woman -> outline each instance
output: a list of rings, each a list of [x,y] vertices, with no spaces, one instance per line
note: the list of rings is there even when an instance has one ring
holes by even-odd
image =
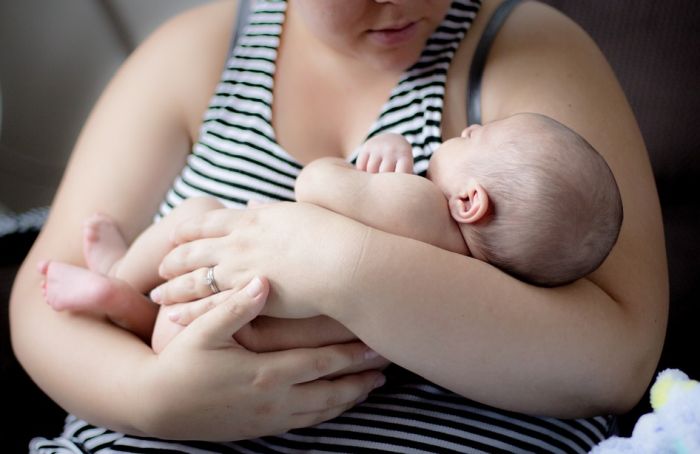
[[[257,3],[247,32],[220,78],[236,9],[234,2],[218,2],[183,15],[158,30],[125,64],[103,95],[82,133],[46,225],[19,274],[11,305],[13,345],[21,362],[41,387],[68,411],[93,423],[126,433],[170,439],[241,440],[297,429],[287,434],[229,445],[230,450],[445,450],[552,450],[585,452],[611,429],[607,418],[564,420],[625,411],[639,399],[653,374],[664,337],[668,292],[660,211],[648,159],[635,120],[608,64],[585,33],[562,15],[536,2],[526,2],[514,9],[492,43],[480,83],[466,90],[476,48],[499,1],[374,1],[293,0]],[[168,298],[185,301],[207,295],[206,270],[214,266],[218,288],[231,298],[187,327],[158,357],[136,338],[98,318],[54,313],[43,304],[35,264],[45,257],[81,264],[79,223],[95,211],[107,212],[131,240],[148,224],[165,194],[161,213],[191,194],[214,193],[234,207],[253,199],[291,199],[294,176],[302,165],[327,154],[352,159],[353,150],[370,134],[390,129],[412,138],[417,172],[424,171],[432,150],[442,137],[456,136],[479,113],[484,123],[519,112],[546,113],[580,133],[606,158],[619,184],[626,216],[618,242],[605,263],[589,277],[564,287],[546,289],[528,286],[483,263],[373,229],[305,204],[274,204],[251,210],[227,210],[183,226],[176,239],[184,243],[163,261],[162,274],[173,279],[161,289]],[[65,431],[85,450],[166,447],[181,451],[225,449],[215,444],[170,444],[84,428],[73,418]],[[298,320],[259,319],[246,325],[261,308],[254,297],[236,291],[257,275],[269,278],[272,290],[267,304],[313,318]],[[382,379],[364,343],[413,375],[394,366],[387,369],[387,384],[356,406]],[[479,91],[480,107],[467,118],[465,106]],[[318,378],[340,371],[359,371],[331,381]]]

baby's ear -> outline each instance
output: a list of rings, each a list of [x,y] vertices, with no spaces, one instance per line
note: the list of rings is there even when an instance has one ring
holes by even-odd
[[[451,196],[448,202],[451,215],[455,221],[461,224],[473,224],[484,218],[488,212],[489,206],[489,198],[485,189],[474,179],[470,179],[462,191],[456,194]]]

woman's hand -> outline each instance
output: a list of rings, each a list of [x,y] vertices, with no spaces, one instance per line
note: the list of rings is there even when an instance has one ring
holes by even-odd
[[[150,435],[170,439],[236,440],[281,433],[294,428],[310,426],[335,417],[365,398],[370,391],[383,383],[383,377],[377,370],[348,375],[332,380],[318,379],[350,367],[361,365],[376,358],[376,354],[362,343],[357,342],[310,349],[299,349],[270,353],[253,353],[240,346],[233,337],[236,332],[256,317],[263,307],[269,289],[264,281],[258,292],[241,291],[228,293],[228,298],[212,310],[195,320],[172,341],[144,372],[148,389],[158,390],[144,399],[142,431]]]
[[[339,292],[362,252],[362,243],[369,228],[317,206],[300,203],[278,203],[245,210],[216,210],[181,224],[174,233],[173,241],[178,245],[163,260],[159,270],[162,277],[168,280],[151,294],[155,302],[168,305],[176,303],[193,302],[189,309],[196,316],[217,304],[222,295],[213,295],[206,278],[208,269],[212,266],[219,291],[238,290],[258,276],[268,276],[272,289],[264,315],[289,318],[307,318],[327,314],[327,306]]]

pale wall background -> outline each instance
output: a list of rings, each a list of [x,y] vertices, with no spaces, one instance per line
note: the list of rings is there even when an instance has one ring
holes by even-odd
[[[1,92],[0,143],[0,212],[21,212],[50,203],[78,133],[97,97],[118,67],[132,49],[166,19],[182,10],[206,2],[199,0],[0,0],[0,88]]]

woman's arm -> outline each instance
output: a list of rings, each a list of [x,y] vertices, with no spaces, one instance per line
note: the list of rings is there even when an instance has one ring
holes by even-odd
[[[183,100],[171,94],[185,91],[191,72],[183,72],[175,62],[184,54],[190,55],[193,44],[185,36],[172,42],[185,19],[181,18],[167,25],[146,42],[127,61],[104,92],[81,133],[56,196],[47,222],[17,276],[11,299],[12,342],[18,359],[40,387],[63,407],[96,423],[127,431],[136,430],[130,423],[135,397],[128,394],[130,377],[151,355],[148,346],[127,333],[101,320],[65,313],[55,313],[42,300],[36,264],[39,260],[49,258],[83,266],[81,238],[82,222],[95,212],[104,212],[116,221],[129,242],[149,224],[171,180],[183,164],[191,142]],[[202,100],[191,99],[202,107]]]
[[[571,21],[547,7],[529,1],[520,6],[506,24],[489,56],[483,88],[483,110],[485,122],[524,110],[548,114],[581,133],[603,154],[617,177],[626,216],[617,244],[604,264],[590,276],[565,287],[546,289],[527,285],[486,264],[420,242],[378,231],[322,209],[301,204],[283,204],[243,213],[212,213],[210,221],[181,226],[179,241],[216,237],[185,244],[167,256],[161,268],[165,276],[177,276],[199,266],[191,249],[219,250],[207,259],[220,264],[226,285],[235,287],[257,273],[270,277],[273,287],[270,304],[282,304],[294,310],[306,304],[308,314],[323,313],[338,320],[386,358],[470,398],[515,411],[569,417],[625,411],[635,404],[649,383],[661,352],[667,317],[668,285],[660,210],[649,163],[637,125],[615,77],[594,43]],[[448,85],[447,123],[453,125],[465,124],[464,112],[463,92],[465,71]],[[467,68],[468,51],[452,64]],[[227,246],[236,249],[235,260],[226,251]]]
[[[206,439],[230,439],[275,433],[296,426],[305,426],[337,414],[368,392],[378,373],[370,372],[335,381],[313,382],[315,376],[322,376],[361,361],[366,347],[353,343],[341,346],[257,355],[250,353],[216,336],[216,323],[229,319],[231,308],[193,331],[188,326],[159,358],[135,336],[104,321],[90,316],[56,312],[43,302],[36,263],[46,257],[82,266],[81,223],[91,214],[101,211],[113,218],[129,242],[150,223],[169,185],[184,163],[204,111],[221,72],[236,3],[219,2],[182,15],[165,25],[130,57],[103,94],[81,134],[51,209],[50,217],[19,272],[12,292],[10,309],[13,349],[23,366],[42,389],[67,410],[91,422],[124,432]],[[262,404],[274,409],[276,419],[257,411]],[[265,395],[279,394],[274,403],[256,397],[257,389]],[[205,373],[197,373],[195,364],[210,364]],[[304,388],[295,386],[298,381],[311,382]],[[329,366],[323,372],[313,365]]]
[[[667,319],[668,285],[664,243],[659,203],[645,147],[631,111],[611,69],[591,39],[580,28],[559,13],[541,4],[526,2],[515,11],[502,30],[489,56],[483,83],[483,117],[486,122],[524,111],[547,113],[582,134],[603,154],[616,176],[624,204],[625,218],[617,245],[601,268],[587,278],[564,288],[542,289],[525,285],[480,262],[468,260],[376,232],[368,235],[346,295],[327,311],[389,359],[468,396],[513,410],[569,416],[627,410],[640,398],[653,374],[661,351]],[[402,326],[401,331],[386,336],[387,326]],[[389,269],[402,269],[401,273],[380,272]]]

